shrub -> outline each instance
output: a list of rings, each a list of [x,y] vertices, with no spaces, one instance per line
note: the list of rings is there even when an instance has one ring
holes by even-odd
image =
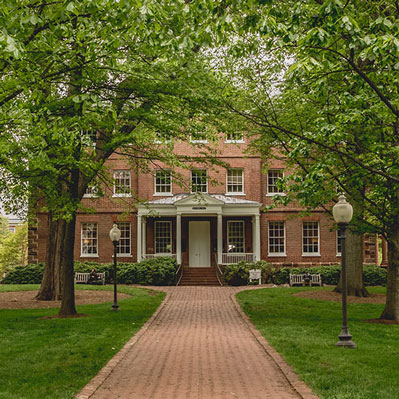
[[[17,266],[8,271],[4,279],[0,280],[2,284],[40,284],[42,279],[44,267],[43,262],[38,264],[32,264],[25,266]]]
[[[309,272],[309,274],[320,274],[322,279],[323,284],[334,285],[338,284],[340,273],[341,267],[337,265],[332,266],[317,266],[305,268],[291,267],[284,267],[277,270],[273,273],[272,278],[273,283],[278,285],[283,284],[289,284],[289,274],[304,274],[305,272]]]
[[[382,285],[386,285],[387,277],[387,270],[383,268],[373,265],[366,265],[368,266],[364,266],[363,271],[364,281],[365,285],[369,286]]]
[[[236,264],[230,264],[225,267],[223,272],[223,276],[227,284],[235,286],[244,285],[248,285],[249,274],[249,270],[254,269],[260,269],[262,276],[262,282],[266,281],[270,278],[272,271],[272,266],[267,262],[262,260],[257,262],[253,263],[242,261]]]
[[[118,263],[117,272],[118,283],[125,284],[160,285],[173,285],[175,281],[175,274],[177,266],[177,261],[169,257],[161,257],[142,261],[139,263]],[[43,276],[44,264],[33,264],[26,266],[18,266],[9,271],[6,276],[1,282],[3,284],[40,284]],[[109,283],[113,282],[113,263],[80,262],[76,261],[74,265],[75,272],[90,272],[93,267],[98,272],[106,272],[105,282]]]

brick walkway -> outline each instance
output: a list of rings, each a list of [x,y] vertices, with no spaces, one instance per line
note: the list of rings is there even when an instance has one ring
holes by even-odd
[[[162,287],[169,295],[156,313],[146,324],[83,390],[76,397],[80,399],[92,398],[99,399],[128,398],[151,399],[222,399],[238,398],[247,399],[268,398],[273,399],[316,398],[305,384],[301,382],[280,357],[257,332],[239,308],[233,296],[237,289],[224,287]]]

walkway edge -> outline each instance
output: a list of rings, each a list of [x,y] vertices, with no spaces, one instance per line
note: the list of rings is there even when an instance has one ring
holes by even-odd
[[[166,297],[165,298],[158,308],[153,314],[140,329],[135,335],[133,335],[121,349],[121,350],[114,355],[103,368],[99,371],[97,375],[93,377],[90,381],[75,397],[75,399],[89,399],[93,395],[115,368],[123,359],[134,345],[137,343],[156,319],[170,298],[170,294],[166,293]],[[157,287],[155,290],[162,292],[165,292]]]
[[[245,289],[239,289],[230,296],[231,299],[237,311],[246,324],[248,328],[256,340],[264,350],[269,357],[271,358],[287,380],[290,385],[298,394],[303,399],[320,399],[312,391],[308,385],[304,383],[286,362],[282,357],[267,341],[245,313],[237,301],[236,296],[240,291],[245,291]]]

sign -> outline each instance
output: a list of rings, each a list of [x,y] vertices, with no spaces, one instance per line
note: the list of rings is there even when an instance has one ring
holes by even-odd
[[[204,210],[208,209],[204,206],[196,206],[192,207],[192,210]]]
[[[259,269],[251,269],[249,272],[249,278],[250,282],[254,280],[258,280],[260,286],[261,282],[261,270]]]

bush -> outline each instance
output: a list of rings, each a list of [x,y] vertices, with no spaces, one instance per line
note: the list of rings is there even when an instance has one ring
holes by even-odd
[[[169,257],[161,257],[142,261],[139,263],[118,263],[117,272],[118,283],[125,284],[158,285],[174,285],[175,281],[175,274],[177,267],[177,261]],[[40,284],[43,277],[44,263],[34,264],[26,266],[18,266],[9,271],[6,276],[1,282],[3,284]],[[74,265],[75,272],[90,272],[93,267],[98,272],[106,272],[105,282],[109,283],[113,282],[113,263],[80,262],[76,261]]]
[[[0,280],[2,284],[40,284],[42,279],[44,267],[44,263],[37,264],[31,264],[27,266],[17,266],[8,271],[4,279]]]
[[[367,265],[369,266],[364,266],[363,270],[364,282],[366,286],[386,285],[387,277],[387,270],[383,268],[373,265]]]
[[[240,263],[227,265],[224,269],[223,276],[227,284],[235,286],[244,285],[248,285],[249,274],[249,270],[254,269],[261,269],[262,281],[263,282],[267,281],[270,277],[272,272],[272,267],[268,262],[264,261],[258,261],[254,263],[247,262],[242,260]]]

